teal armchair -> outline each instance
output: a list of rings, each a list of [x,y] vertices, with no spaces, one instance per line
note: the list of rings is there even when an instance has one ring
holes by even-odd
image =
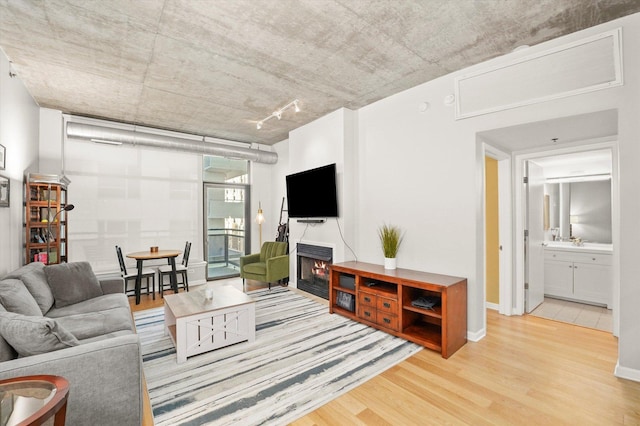
[[[269,283],[269,290],[272,283],[285,278],[289,277],[289,255],[287,251],[288,242],[264,242],[260,252],[240,257],[240,275],[243,280],[243,289],[245,279],[251,279]]]

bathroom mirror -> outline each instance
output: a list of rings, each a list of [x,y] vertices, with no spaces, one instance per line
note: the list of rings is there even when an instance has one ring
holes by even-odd
[[[611,209],[611,179],[605,180],[552,183],[545,183],[545,198],[549,198],[545,205],[545,224],[548,223],[548,239],[553,240],[552,234],[557,234],[556,239],[567,241],[572,237],[577,237],[589,242],[610,244],[612,240]]]

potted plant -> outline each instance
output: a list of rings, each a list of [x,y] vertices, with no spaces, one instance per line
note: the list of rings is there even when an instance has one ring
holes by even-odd
[[[403,238],[403,234],[398,226],[384,224],[378,228],[378,236],[379,236],[385,259],[384,265],[385,269],[396,269],[396,257]]]

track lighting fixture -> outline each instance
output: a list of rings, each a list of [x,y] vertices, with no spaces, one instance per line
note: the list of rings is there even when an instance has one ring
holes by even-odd
[[[298,99],[295,100],[275,111],[267,117],[257,122],[256,127],[259,131],[265,122],[274,117],[280,120],[282,117],[283,112],[292,107],[294,107],[294,112],[300,112],[300,108],[298,104]]]

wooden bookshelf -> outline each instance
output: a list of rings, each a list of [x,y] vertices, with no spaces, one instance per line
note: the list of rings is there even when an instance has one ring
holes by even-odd
[[[342,315],[439,352],[444,358],[448,358],[467,342],[467,280],[463,278],[404,269],[386,270],[380,265],[361,262],[347,262],[330,265],[330,312]],[[428,309],[415,306],[411,303],[424,296],[437,302],[434,307]],[[347,302],[351,300],[355,303],[351,307]]]
[[[24,223],[25,233],[25,264],[38,261],[49,264],[66,262],[68,257],[67,248],[67,212],[63,211],[58,214],[67,204],[67,190],[65,185],[45,182],[31,182],[25,178],[25,219]],[[47,246],[49,250],[47,255]]]

